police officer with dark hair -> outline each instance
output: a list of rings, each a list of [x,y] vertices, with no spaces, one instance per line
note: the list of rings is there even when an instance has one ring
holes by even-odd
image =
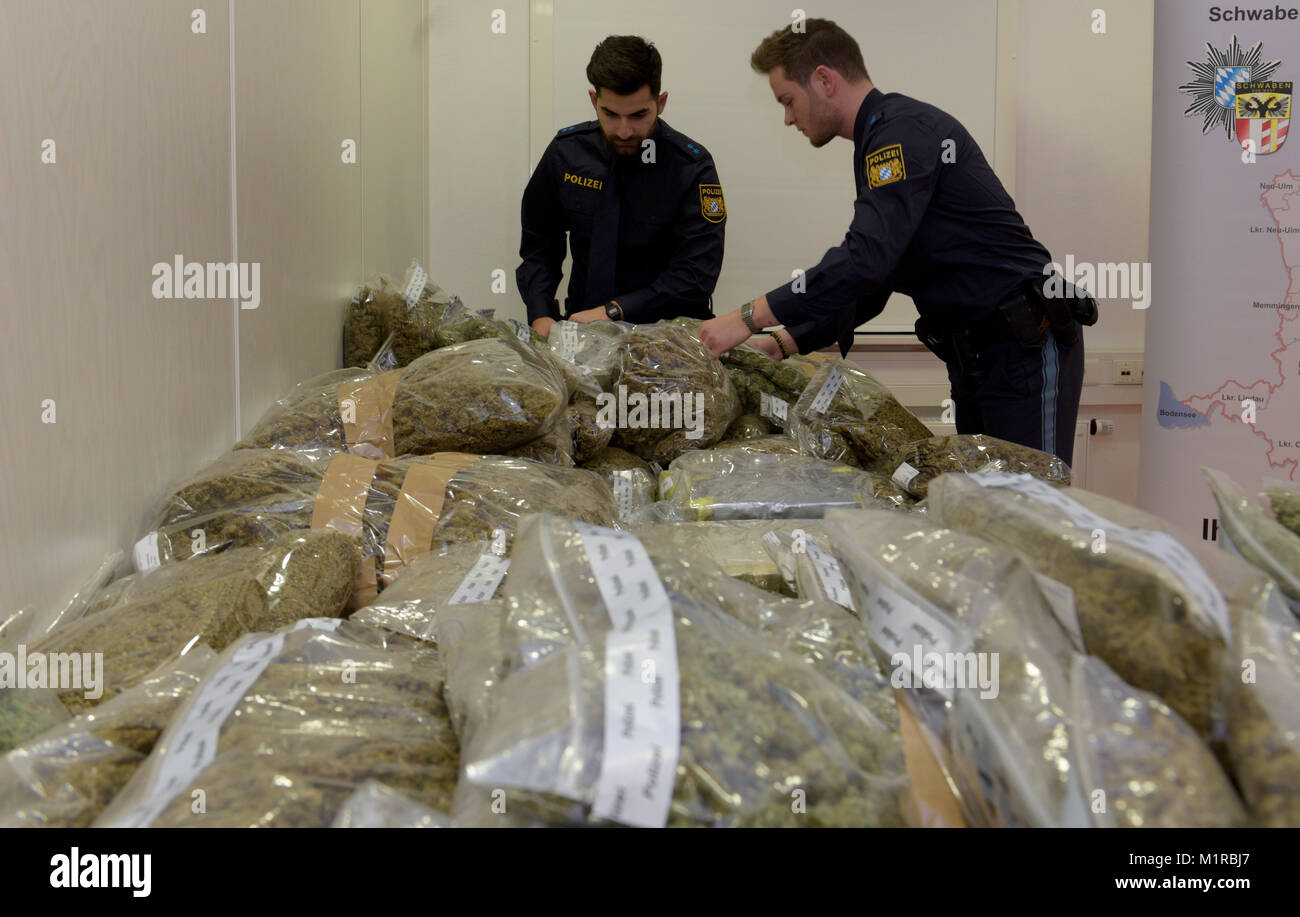
[[[718,175],[708,151],[661,120],[668,93],[660,93],[661,57],[652,44],[633,36],[610,36],[597,46],[585,71],[592,88],[588,93],[599,119],[562,129],[547,147],[523,195],[521,257],[516,276],[531,326],[544,335],[561,315],[555,296],[561,279],[567,233],[573,262],[564,312],[569,320],[583,322],[609,319],[643,323],[679,316],[712,317],[710,303],[723,259],[726,207]]]
[[[753,70],[766,75],[789,124],[793,124],[819,149],[837,136],[853,140],[856,197],[853,220],[844,241],[800,278],[701,326],[701,339],[718,355],[769,326],[786,326],[754,341],[774,357],[819,349],[837,341],[846,356],[856,327],[881,313],[892,290],[911,295],[921,316],[915,325],[919,339],[947,364],[959,432],[988,434],[1052,453],[1070,463],[1084,370],[1081,324],[1096,323],[1096,302],[1059,278],[1048,284],[1050,254],[1031,234],[973,138],[956,119],[933,106],[898,94],[882,94],[870,81],[857,43],[832,21],[808,19],[801,33],[788,26],[765,39],[750,58]]]

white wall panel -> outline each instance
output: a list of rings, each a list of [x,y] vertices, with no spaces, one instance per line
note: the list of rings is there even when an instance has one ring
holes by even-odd
[[[338,366],[341,361],[341,326],[347,301],[362,275],[361,161],[367,153],[361,142],[361,15],[358,0],[236,0],[234,16],[234,50],[238,241],[238,259],[261,264],[261,306],[239,313],[240,421],[245,433],[270,404],[298,382]],[[358,142],[358,164],[343,163],[341,143],[347,138]]]
[[[151,297],[152,265],[181,253],[187,260],[230,261],[229,88],[226,4],[210,5],[206,35],[190,32],[192,2],[50,2],[46,0],[6,0],[0,7],[0,112],[0,332],[7,343],[0,399],[6,434],[0,442],[0,617],[20,607],[42,608],[68,597],[109,551],[129,545],[164,484],[190,472],[233,436],[233,328],[229,301],[159,300]],[[56,141],[57,163],[40,163],[43,139]],[[55,400],[56,423],[41,423],[42,400]]]

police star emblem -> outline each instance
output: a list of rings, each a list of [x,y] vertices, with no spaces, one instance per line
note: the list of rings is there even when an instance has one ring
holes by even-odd
[[[893,144],[867,154],[866,159],[866,173],[869,187],[874,188],[907,178],[901,144]]]
[[[702,216],[709,222],[718,223],[722,222],[726,216],[726,208],[721,185],[715,184],[699,184]]]
[[[1229,46],[1220,51],[1207,42],[1207,58],[1202,61],[1185,61],[1197,78],[1178,86],[1179,90],[1190,95],[1193,99],[1184,112],[1187,117],[1199,116],[1203,119],[1202,134],[1221,126],[1229,140],[1241,134],[1240,120],[1244,118],[1258,120],[1279,117],[1271,114],[1241,114],[1237,102],[1239,93],[1249,96],[1254,93],[1243,93],[1243,87],[1268,82],[1282,61],[1262,61],[1262,41],[1247,51],[1242,48],[1235,34]],[[1276,128],[1269,132],[1276,139]]]

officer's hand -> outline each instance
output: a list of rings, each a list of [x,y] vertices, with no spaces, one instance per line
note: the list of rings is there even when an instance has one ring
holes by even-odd
[[[769,334],[759,334],[751,337],[748,343],[763,351],[766,355],[775,360],[779,360],[783,359],[780,349],[775,339]]]
[[[546,338],[549,338],[549,334],[553,325],[555,324],[555,320],[549,317],[543,317],[535,320],[531,323],[531,328],[539,334]]]
[[[700,327],[699,338],[714,356],[718,356],[740,344],[750,337],[750,332],[741,318],[739,309],[725,315],[703,322]]]
[[[569,316],[570,321],[581,323],[586,323],[604,320],[608,320],[608,316],[603,306],[577,312]]]

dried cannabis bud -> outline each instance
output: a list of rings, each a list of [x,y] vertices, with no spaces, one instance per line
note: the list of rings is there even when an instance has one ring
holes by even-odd
[[[844,361],[824,361],[790,413],[789,430],[799,442],[803,453],[838,462],[847,462],[853,457],[865,469],[891,475],[890,460],[903,445],[931,437],[930,430],[901,405],[885,386],[868,373]]]
[[[1030,474],[1042,480],[1063,486],[1070,483],[1070,468],[1056,456],[1025,446],[982,434],[956,434],[934,437],[905,445],[899,449],[889,463],[894,466],[893,480],[915,498],[922,499],[926,496],[930,480],[942,473],[993,471]]]
[[[482,557],[493,552],[487,541],[471,541],[441,546],[416,558],[401,571],[396,580],[374,601],[352,614],[349,619],[426,641],[437,642],[437,622],[440,611],[446,608]]]
[[[287,396],[273,404],[244,439],[236,445],[235,449],[288,449],[312,453],[317,457],[328,457],[347,449],[348,443],[339,403],[339,386],[360,383],[374,378],[376,374],[371,369],[349,369],[331,371],[298,384]]]
[[[1269,499],[1272,510],[1276,517],[1278,522],[1295,534],[1300,535],[1300,489],[1288,483],[1268,481],[1265,485],[1265,494]]]
[[[0,756],[66,720],[68,715],[55,694],[44,688],[23,688],[12,687],[0,689]]]
[[[739,416],[728,428],[724,434],[723,440],[719,445],[731,440],[745,440],[769,436],[773,431],[772,424],[756,413],[747,413]]]

